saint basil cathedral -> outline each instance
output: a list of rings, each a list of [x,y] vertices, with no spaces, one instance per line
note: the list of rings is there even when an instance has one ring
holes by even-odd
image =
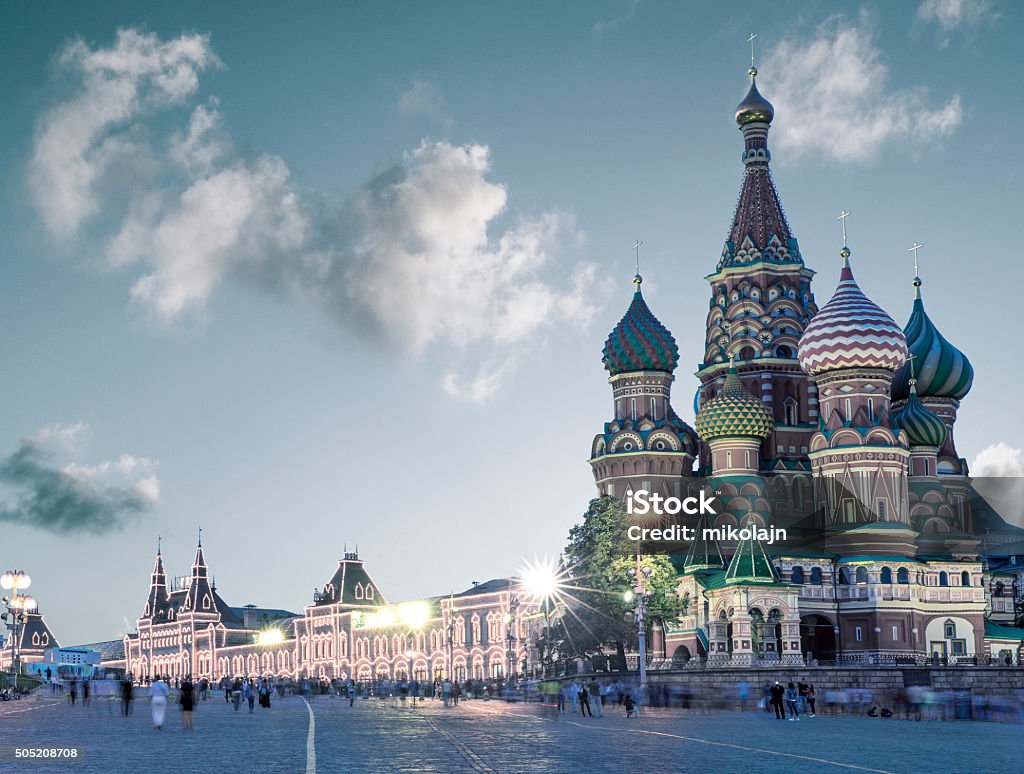
[[[954,435],[958,407],[970,390],[975,372],[967,357],[945,339],[925,310],[918,276],[910,319],[903,329],[858,284],[845,234],[838,283],[832,297],[819,309],[811,286],[815,272],[806,266],[771,176],[768,137],[775,109],[759,92],[753,67],[750,88],[734,114],[743,138],[743,177],[739,198],[720,257],[711,274],[703,363],[698,364],[695,429],[686,424],[671,407],[670,392],[680,355],[674,337],[647,306],[638,273],[632,303],[605,343],[603,359],[614,394],[614,417],[593,440],[590,460],[599,494],[622,498],[639,489],[677,498],[709,486],[723,506],[710,521],[702,516],[688,550],[670,556],[680,573],[678,592],[688,603],[683,619],[654,633],[655,657],[680,665],[696,657],[710,664],[742,666],[769,662],[904,663],[940,659],[945,663],[1022,663],[1024,630],[1014,627],[1013,585],[988,568],[968,465],[956,450]],[[788,540],[769,549],[752,537],[731,545],[706,538],[703,527],[748,526],[786,528]],[[984,525],[1019,542],[1021,534],[986,507]]]

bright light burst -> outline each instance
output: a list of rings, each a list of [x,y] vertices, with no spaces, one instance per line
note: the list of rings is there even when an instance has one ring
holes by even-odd
[[[557,561],[549,558],[539,559],[535,557],[532,562],[524,560],[525,564],[518,573],[521,587],[535,600],[539,602],[548,602],[559,597],[564,588],[567,574]]]
[[[278,629],[267,629],[260,632],[257,638],[258,644],[263,645],[270,645],[280,643],[284,641],[284,635],[282,631]]]

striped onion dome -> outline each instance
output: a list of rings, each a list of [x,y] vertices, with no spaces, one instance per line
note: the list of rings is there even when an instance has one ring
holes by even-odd
[[[919,446],[940,447],[945,441],[948,434],[948,429],[945,423],[935,414],[928,409],[919,399],[914,380],[910,380],[909,385],[910,393],[906,404],[894,414],[893,419],[897,427],[901,428],[906,432],[911,446]]]
[[[611,375],[643,370],[673,372],[678,363],[679,356],[677,344],[670,331],[653,315],[642,296],[640,288],[643,279],[637,274],[633,281],[636,287],[633,299],[626,313],[608,337],[603,350],[603,363]]]
[[[707,442],[718,438],[740,436],[766,438],[774,428],[774,421],[763,401],[751,394],[743,385],[737,373],[735,364],[731,364],[722,391],[702,405],[696,417],[695,425],[698,435]]]
[[[907,347],[905,335],[891,317],[864,295],[855,280],[849,262],[849,250],[844,247],[842,253],[844,261],[839,284],[833,297],[810,321],[799,342],[798,357],[801,368],[810,375],[814,376],[835,370],[849,368],[870,368],[896,370],[907,360]]]
[[[966,356],[946,340],[933,324],[926,312],[921,298],[920,279],[915,277],[916,296],[910,318],[904,329],[909,351],[914,359],[897,372],[892,385],[892,400],[906,399],[910,393],[909,384],[912,374],[916,379],[917,393],[922,397],[936,397],[962,399],[971,390],[974,374],[973,367]]]

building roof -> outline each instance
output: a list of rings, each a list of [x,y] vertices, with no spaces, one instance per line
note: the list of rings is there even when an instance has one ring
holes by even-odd
[[[709,538],[705,536],[705,531],[709,525],[707,515],[702,513],[697,522],[695,536],[688,549],[683,565],[684,571],[688,572],[696,570],[722,569],[726,566],[718,543],[713,537]]]
[[[907,360],[907,343],[902,331],[892,318],[865,295],[855,280],[849,261],[850,251],[845,246],[842,251],[843,261],[839,284],[833,296],[811,320],[799,341],[798,357],[802,370],[813,376],[844,368],[869,368],[895,370],[901,367]],[[853,417],[843,417],[849,421]]]
[[[750,73],[751,77],[751,85],[745,97],[737,106],[735,113],[736,121],[741,127],[751,122],[771,123],[774,116],[774,108],[770,102],[761,95],[756,86],[756,69],[752,69]]]
[[[451,596],[459,598],[483,594],[503,592],[516,587],[517,583],[517,579],[513,578],[496,578],[480,583],[478,583],[459,593]]]
[[[907,433],[908,440],[911,446],[941,447],[948,435],[948,428],[942,419],[928,409],[919,398],[914,380],[910,379],[910,391],[907,403],[893,415],[893,422]]]
[[[622,373],[640,371],[654,371],[673,372],[678,364],[679,354],[676,342],[670,331],[655,317],[644,300],[640,288],[642,280],[639,274],[634,278],[635,290],[633,299],[625,314],[607,338],[604,348],[602,361],[610,374],[615,375]]]
[[[70,648],[95,651],[99,653],[101,663],[115,661],[123,661],[125,657],[124,639],[117,639],[71,646]]]
[[[701,406],[695,421],[697,433],[705,441],[726,437],[749,437],[766,438],[774,428],[773,418],[762,400],[749,392],[743,385],[739,377],[734,363],[732,363],[721,391]]]
[[[358,607],[386,605],[386,600],[366,571],[363,563],[356,553],[346,552],[338,562],[338,566],[331,578],[314,597],[314,604],[318,606],[338,604]]]
[[[921,279],[915,278],[915,298],[911,315],[904,329],[909,351],[915,358],[897,372],[892,383],[892,400],[906,399],[910,392],[910,378],[916,378],[918,394],[922,397],[940,397],[962,399],[970,390],[973,382],[974,370],[966,355],[947,341],[934,325],[925,310],[920,291]]]
[[[761,541],[752,536],[740,541],[727,569],[725,581],[727,584],[752,583],[761,584],[778,582],[773,565],[767,554]],[[755,527],[750,523],[749,527],[752,533]]]
[[[1019,641],[1024,642],[1024,628],[1019,627],[999,625],[991,621],[985,621],[985,638]]]

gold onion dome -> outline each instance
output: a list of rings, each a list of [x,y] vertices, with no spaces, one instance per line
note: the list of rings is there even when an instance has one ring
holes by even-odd
[[[761,95],[756,86],[757,69],[752,67],[750,71],[751,79],[751,85],[745,97],[737,106],[735,114],[735,119],[738,125],[742,127],[750,123],[771,123],[774,116],[774,109],[771,103]]]
[[[773,418],[762,401],[747,391],[739,377],[734,363],[730,367],[721,392],[701,406],[695,421],[697,433],[705,441],[726,437],[749,437],[766,438],[774,428]]]

